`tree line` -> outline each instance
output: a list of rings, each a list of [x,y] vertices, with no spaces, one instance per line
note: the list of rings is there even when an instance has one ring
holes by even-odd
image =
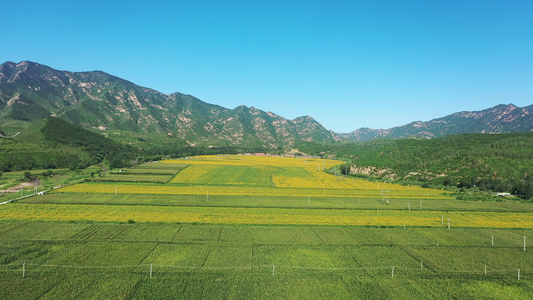
[[[469,188],[476,187],[485,190],[516,193],[528,199],[533,197],[532,185],[533,177],[533,132],[524,133],[492,134],[467,134],[453,135],[432,139],[409,138],[405,139],[378,139],[366,142],[345,142],[324,144],[314,143],[304,143],[298,146],[300,150],[307,153],[338,158],[348,161],[351,166],[364,167],[374,167],[379,170],[388,170],[379,176],[377,172],[371,176],[395,180],[412,181],[444,186],[455,186],[461,188]]]

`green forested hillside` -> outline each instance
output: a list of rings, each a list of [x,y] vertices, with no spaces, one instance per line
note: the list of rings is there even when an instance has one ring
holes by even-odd
[[[347,143],[325,144],[308,143],[300,145],[300,151],[321,155],[329,155],[348,160],[352,165],[351,172],[361,172],[371,176],[399,180],[427,182],[431,181],[432,184],[447,185],[469,188],[474,186],[487,190],[502,191],[522,194],[528,198],[533,196],[531,189],[533,168],[533,133],[491,134],[475,134],[453,135],[435,139],[381,139],[360,143]]]
[[[58,147],[54,148],[44,145],[39,145],[20,141],[16,141],[12,139],[0,138],[0,147],[1,151],[0,160],[0,172],[37,169],[49,169],[62,168],[77,165],[90,159],[88,155],[77,149],[66,147]]]
[[[133,163],[152,160],[157,160],[167,157],[177,157],[214,154],[235,154],[241,152],[266,152],[267,148],[217,147],[196,147],[188,146],[180,139],[171,136],[160,134],[137,134],[130,132],[121,132],[117,131],[107,132],[107,137],[54,117],[50,117],[35,123],[22,131],[14,138],[0,138],[0,171],[14,171],[21,170],[67,168],[76,169],[103,162],[113,168],[128,166]]]
[[[0,157],[0,170],[8,171],[38,169],[71,168],[83,168],[106,160],[111,164],[120,166],[133,157],[133,151],[129,146],[124,146],[101,135],[79,127],[57,118],[49,117],[39,122],[34,124],[15,138],[0,138],[2,153]]]
[[[41,131],[45,140],[51,143],[70,146],[82,149],[83,151],[88,152],[95,161],[100,161],[106,158],[112,157],[126,150],[123,146],[99,134],[87,130],[78,126],[74,126],[71,124],[58,118],[51,117],[46,119],[45,124]]]

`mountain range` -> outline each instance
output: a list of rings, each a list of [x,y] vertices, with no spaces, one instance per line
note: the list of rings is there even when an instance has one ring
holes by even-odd
[[[410,137],[432,138],[455,134],[474,133],[504,133],[533,131],[533,105],[525,107],[518,107],[512,104],[506,105],[499,105],[480,111],[467,111],[455,113],[444,117],[431,120],[426,122],[420,121],[416,121],[405,125],[387,129],[379,129],[361,128],[349,133],[338,134],[343,138],[355,141],[365,141],[380,138],[392,138],[396,139]]]
[[[103,131],[116,130],[144,133],[169,135],[181,139],[189,145],[259,147],[275,148],[290,145],[303,141],[327,142],[339,139],[334,133],[326,129],[311,117],[305,116],[290,120],[273,113],[242,105],[234,109],[229,109],[216,105],[206,103],[192,96],[179,93],[167,95],[148,88],[141,87],[125,80],[100,71],[84,72],[59,71],[37,63],[25,61],[20,63],[6,62],[0,66],[0,128],[16,130],[48,116],[55,116],[85,128],[98,129]]]
[[[13,135],[32,124],[49,116],[54,116],[82,127],[106,133],[120,131],[146,135],[171,137],[176,140],[176,144],[208,147],[212,146],[258,148],[286,148],[302,142],[333,142],[343,140],[363,141],[379,138],[403,138],[412,136],[430,138],[462,133],[524,132],[533,130],[533,105],[521,108],[513,105],[500,105],[478,112],[461,112],[426,122],[418,121],[388,129],[361,128],[349,133],[334,134],[308,115],[290,120],[271,112],[266,112],[254,107],[241,106],[231,109],[204,102],[192,96],[177,92],[169,95],[133,83],[101,71],[81,72],[60,71],[38,63],[24,61],[19,63],[7,62],[0,65],[0,134]]]

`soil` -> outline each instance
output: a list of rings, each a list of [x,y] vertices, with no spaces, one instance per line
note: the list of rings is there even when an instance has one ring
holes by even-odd
[[[21,188],[34,187],[35,185],[40,186],[41,184],[41,182],[40,181],[36,179],[33,179],[29,182],[24,182],[16,186],[14,186],[4,190],[0,190],[0,193],[15,193],[20,192]]]

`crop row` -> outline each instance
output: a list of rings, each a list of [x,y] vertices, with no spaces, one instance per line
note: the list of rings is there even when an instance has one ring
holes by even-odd
[[[182,186],[156,185],[142,185],[128,184],[129,185],[111,184],[84,183],[65,187],[56,191],[62,193],[100,193],[107,194],[114,193],[129,194],[158,194],[181,195],[215,195],[254,196],[273,196],[277,197],[282,196],[303,197],[307,196],[318,197],[349,197],[377,198],[382,196],[382,190],[340,189],[305,189],[260,187],[242,186],[219,186],[197,185]],[[427,189],[406,189],[387,190],[387,197],[399,199],[451,199],[440,191]]]
[[[276,226],[260,225],[252,226],[212,224],[138,223],[131,224],[111,223],[61,222],[0,222],[0,224],[15,224],[9,231],[0,232],[0,249],[1,255],[13,253],[37,241],[48,241],[52,243],[71,242],[106,242],[115,241],[138,242],[193,243],[215,243],[231,245],[246,245],[250,244],[271,245],[320,245],[385,246],[436,247],[437,240],[441,247],[486,248],[496,249],[511,248],[522,250],[524,233],[527,239],[533,238],[532,232],[518,229],[473,228],[417,227],[408,228],[398,227],[334,226]],[[529,239],[527,245],[529,251]]]
[[[204,156],[190,157],[186,159],[175,159],[162,161],[162,163],[171,164],[191,164],[214,165],[254,166],[262,166],[289,167],[309,166],[318,169],[324,170],[343,163],[342,161],[325,159],[301,158],[279,157],[245,156],[247,155],[217,155],[215,156]]]
[[[151,172],[154,170],[159,170],[165,172],[176,172],[188,166],[188,163],[177,163],[171,164],[156,162],[150,162],[144,164],[138,165],[130,168],[124,169],[123,170],[123,171],[128,172]]]
[[[18,204],[3,206],[0,220],[61,221],[88,221],[125,222],[132,220],[143,222],[165,222],[235,224],[307,225],[345,225],[368,226],[423,226],[440,227],[447,226],[449,218],[451,227],[517,228],[533,228],[533,213],[499,212],[475,212],[459,211],[453,212],[431,211],[379,210],[316,209],[257,208],[207,207],[185,207],[177,206],[163,207],[159,206],[99,205],[83,205]]]
[[[105,194],[97,193],[46,193],[46,195],[19,200],[19,203],[46,204],[102,204],[125,205],[204,206],[231,207],[268,207],[291,208],[323,208],[376,210],[377,209],[404,210],[469,211],[476,211],[480,212],[489,211],[500,211],[531,212],[531,204],[512,201],[489,202],[477,201],[458,201],[454,199],[441,199],[417,200],[406,198],[401,199],[389,198],[388,205],[378,194],[374,197],[358,197],[356,193],[345,197],[317,197],[309,195],[291,196],[259,196],[255,195],[247,196],[217,195],[210,194],[190,195],[164,194],[128,194],[118,193],[117,195],[109,193]]]
[[[142,174],[143,175],[137,174],[133,174],[127,173],[129,174],[109,174],[104,177],[98,179],[102,181],[117,182],[151,182],[166,183],[172,179],[173,175],[164,175]]]
[[[389,269],[381,270],[371,277],[364,270],[347,272],[333,272],[278,269],[276,278],[272,278],[269,266],[256,273],[245,272],[233,273],[227,271],[195,272],[185,272],[183,276],[178,276],[174,273],[156,272],[153,278],[149,278],[147,273],[140,273],[103,274],[99,273],[91,274],[66,276],[61,273],[34,274],[26,278],[21,278],[19,274],[0,275],[0,280],[6,284],[4,289],[0,289],[0,298],[7,299],[114,299],[118,298],[137,299],[275,299],[352,299],[356,294],[358,299],[479,299],[481,295],[490,295],[490,299],[533,299],[530,292],[533,286],[528,280],[516,281],[516,270],[510,272],[505,278],[486,276],[478,273],[473,276],[436,276],[429,272],[417,272],[428,275],[416,276],[397,276],[391,278]]]

